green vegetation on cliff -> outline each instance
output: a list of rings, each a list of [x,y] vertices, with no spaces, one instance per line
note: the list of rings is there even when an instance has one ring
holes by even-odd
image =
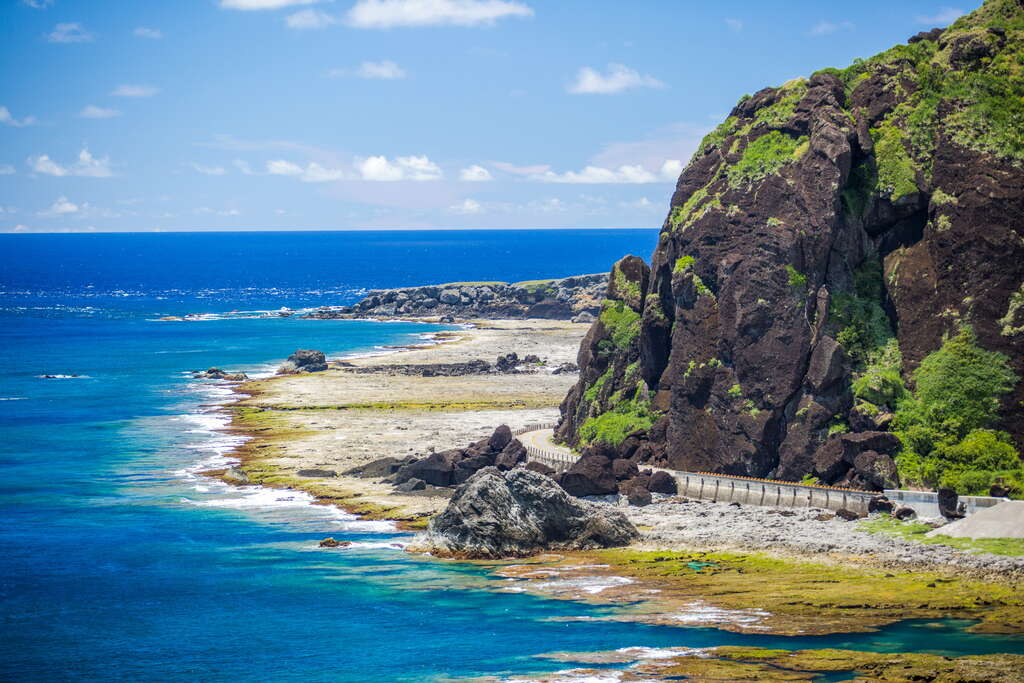
[[[941,348],[925,357],[913,375],[914,393],[900,402],[895,417],[895,431],[904,446],[897,460],[901,478],[905,483],[952,486],[962,493],[983,493],[1000,476],[1009,483],[1024,478],[1021,462],[1008,434],[991,429],[998,421],[1001,400],[1020,379],[1013,372],[1005,355],[980,348],[972,328],[964,326],[956,335],[947,339]]]
[[[796,153],[806,141],[806,137],[796,138],[777,130],[773,130],[748,143],[739,161],[727,168],[726,175],[731,186],[740,186],[760,179],[777,172],[788,163],[799,157]]]
[[[650,401],[642,396],[643,389],[638,387],[632,399],[624,400],[621,396],[613,397],[610,401],[613,405],[612,409],[597,416],[588,418],[578,430],[582,444],[601,443],[616,445],[622,443],[631,433],[649,429],[653,424],[655,418],[650,406]]]
[[[622,301],[605,300],[603,304],[599,319],[610,334],[613,343],[617,349],[627,349],[639,335],[640,329],[641,316]]]

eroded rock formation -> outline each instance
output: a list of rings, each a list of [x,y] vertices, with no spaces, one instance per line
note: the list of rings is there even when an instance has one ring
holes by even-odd
[[[1024,46],[1024,4],[1019,0],[991,0],[947,29],[931,31],[844,70],[828,69],[742,98],[725,122],[707,136],[680,178],[650,266],[631,256],[614,266],[601,313],[579,351],[580,380],[564,401],[558,435],[574,445],[600,439],[617,445],[620,456],[679,469],[796,480],[811,474],[825,481],[878,489],[894,480],[892,435],[873,436],[889,428],[891,400],[883,390],[856,400],[850,386],[871,359],[891,348],[904,379],[961,324],[971,324],[982,347],[1006,354],[1018,375],[1024,374],[1024,91],[1018,73]],[[1005,399],[1002,426],[1024,444],[1024,383]]]
[[[522,557],[553,549],[578,550],[625,545],[639,536],[636,529],[621,512],[610,507],[578,500],[569,495],[549,477],[525,468],[516,468],[503,473],[492,466],[479,471],[458,488],[445,511],[431,519],[427,531],[413,546],[441,555],[468,558]]]

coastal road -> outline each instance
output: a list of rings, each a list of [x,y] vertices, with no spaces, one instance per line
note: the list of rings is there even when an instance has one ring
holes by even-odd
[[[549,428],[527,432],[516,437],[528,448],[533,447],[545,451],[568,456],[572,454],[572,449],[553,443],[553,428]]]

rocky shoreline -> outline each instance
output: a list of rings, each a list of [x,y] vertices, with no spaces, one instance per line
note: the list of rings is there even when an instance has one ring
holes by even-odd
[[[492,282],[455,283],[370,291],[362,300],[351,306],[323,307],[305,316],[316,319],[379,318],[493,319],[573,319],[577,322],[592,322],[599,311],[608,281],[608,274],[588,274],[558,279],[540,280],[516,283]]]

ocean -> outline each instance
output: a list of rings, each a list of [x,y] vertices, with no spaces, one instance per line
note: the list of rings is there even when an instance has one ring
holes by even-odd
[[[434,561],[395,548],[405,537],[387,523],[362,521],[290,491],[227,487],[195,473],[223,462],[236,441],[219,430],[225,419],[218,409],[231,395],[215,382],[193,380],[188,371],[213,367],[267,374],[295,348],[318,348],[333,356],[378,352],[380,346],[407,343],[444,328],[425,324],[311,320],[265,315],[269,311],[351,303],[369,288],[480,280],[515,281],[605,271],[626,252],[648,257],[657,239],[656,230],[540,230],[56,235],[0,235],[0,679],[23,681],[436,681],[478,676],[504,677],[568,668],[535,656],[552,651],[738,644],[790,648],[823,647],[949,653],[1024,652],[1022,639],[968,634],[958,622],[902,622],[875,633],[809,638],[740,635],[701,627],[675,628],[568,618],[602,616],[611,608],[506,592],[507,582],[472,564]],[[355,543],[344,551],[321,551],[316,541],[329,535]],[[160,317],[208,313],[192,322],[161,322]]]

